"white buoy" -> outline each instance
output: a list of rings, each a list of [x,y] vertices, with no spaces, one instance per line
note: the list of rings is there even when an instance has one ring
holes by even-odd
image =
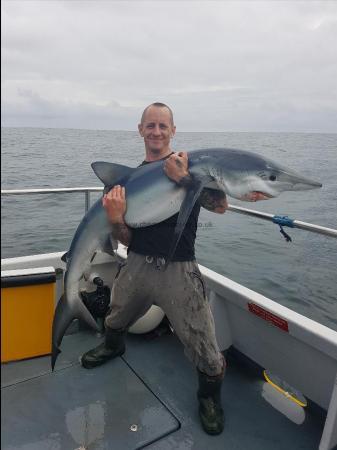
[[[151,331],[158,326],[164,317],[165,313],[159,306],[153,305],[147,312],[146,314],[139,319],[129,328],[128,332],[135,334],[143,334]]]

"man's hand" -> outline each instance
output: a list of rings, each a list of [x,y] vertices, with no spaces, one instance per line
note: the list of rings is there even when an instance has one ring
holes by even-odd
[[[103,196],[102,203],[106,211],[109,221],[113,224],[120,223],[124,223],[124,216],[126,212],[125,188],[119,185],[115,185],[109,192]]]
[[[169,158],[167,158],[164,164],[164,171],[167,176],[172,180],[179,184],[182,179],[189,176],[188,167],[188,156],[186,152],[173,153]]]
[[[102,201],[103,207],[105,208],[108,218],[108,219],[112,226],[112,236],[126,246],[128,246],[131,241],[132,233],[130,229],[126,224],[124,220],[124,216],[126,212],[126,207],[125,188],[119,185],[115,185],[109,192],[103,196]]]

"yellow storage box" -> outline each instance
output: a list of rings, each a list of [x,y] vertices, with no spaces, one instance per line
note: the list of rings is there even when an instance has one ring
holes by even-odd
[[[51,346],[52,324],[55,306],[55,297],[56,275],[53,267],[46,267],[42,268],[10,270],[1,272],[1,362],[6,362],[30,358],[51,353]]]

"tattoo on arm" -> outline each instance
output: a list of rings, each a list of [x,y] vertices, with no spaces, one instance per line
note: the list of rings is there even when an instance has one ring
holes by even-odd
[[[131,240],[132,233],[129,227],[124,223],[116,223],[112,224],[112,233],[113,237],[119,241],[124,245],[127,246],[130,244]]]
[[[216,208],[220,208],[227,207],[227,202],[225,193],[219,190],[210,189],[208,188],[204,188],[201,193],[199,198],[201,205],[202,206],[206,209],[210,211],[214,211]]]

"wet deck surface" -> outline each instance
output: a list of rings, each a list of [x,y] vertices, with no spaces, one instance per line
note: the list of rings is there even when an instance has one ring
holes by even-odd
[[[2,365],[2,450],[73,450],[77,449],[100,450],[124,450],[144,448],[155,450],[221,449],[244,450],[318,449],[325,416],[319,412],[301,408],[284,397],[265,383],[261,372],[249,371],[236,361],[230,358],[222,394],[226,420],[225,431],[219,436],[209,436],[204,433],[199,424],[196,399],[197,377],[194,369],[184,355],[181,345],[173,335],[166,335],[150,340],[134,335],[128,336],[127,351],[124,356],[93,370],[83,369],[77,361],[82,352],[98,344],[100,340],[91,332],[65,336],[62,348],[63,352],[58,359],[55,372],[51,374],[49,357]],[[131,425],[137,425],[137,431],[131,431]]]

